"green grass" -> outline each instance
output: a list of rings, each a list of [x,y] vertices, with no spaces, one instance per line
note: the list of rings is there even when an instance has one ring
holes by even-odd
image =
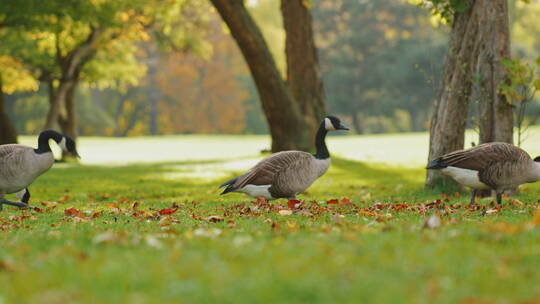
[[[423,142],[425,134],[409,134],[402,138],[398,135],[358,137],[333,137],[329,144],[331,150],[352,159],[351,155],[379,155],[367,163],[339,158],[332,161],[331,169],[300,198],[305,202],[298,208],[288,208],[285,199],[263,204],[238,194],[219,196],[218,184],[256,162],[257,152],[268,144],[264,137],[233,137],[205,136],[117,139],[84,138],[81,142],[81,153],[87,161],[83,166],[58,164],[31,186],[32,202],[41,212],[17,210],[6,206],[0,217],[0,303],[337,303],[535,303],[540,300],[540,257],[540,228],[532,221],[539,207],[540,184],[525,185],[516,199],[522,202],[506,203],[499,212],[494,212],[492,199],[483,199],[478,210],[466,210],[467,194],[444,194],[422,190],[424,145],[405,145]],[[436,229],[423,228],[425,221],[435,213],[440,214],[443,224]],[[417,151],[417,161],[406,161],[394,156],[406,155],[412,159]],[[158,215],[172,208],[178,210],[171,215]],[[344,204],[327,204],[332,199],[343,200]],[[281,210],[292,210],[292,215],[280,215]],[[213,222],[209,216],[219,216],[220,221]],[[109,166],[97,166],[98,159]]]

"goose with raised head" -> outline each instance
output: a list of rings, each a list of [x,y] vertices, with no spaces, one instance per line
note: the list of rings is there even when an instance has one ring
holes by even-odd
[[[0,145],[0,211],[4,204],[24,208],[29,207],[28,202],[30,198],[30,194],[28,187],[36,178],[51,168],[54,162],[54,158],[49,144],[49,140],[54,140],[63,151],[69,152],[78,157],[75,142],[69,137],[52,130],[47,130],[40,133],[38,140],[38,149],[18,144],[12,144]],[[21,202],[14,202],[6,200],[4,196],[15,192]]]
[[[470,204],[474,205],[477,190],[486,189],[493,189],[496,193],[496,199],[498,204],[502,204],[502,193],[506,190],[511,190],[522,184],[535,182],[540,180],[540,157],[536,157],[533,161],[527,152],[511,144],[499,142],[493,142],[479,145],[468,149],[455,151],[442,156],[429,162],[427,169],[441,170],[442,173],[451,177],[460,184],[472,188]]]
[[[325,141],[326,136],[328,131],[339,130],[348,130],[337,117],[331,116],[326,116],[321,123],[315,137],[316,151],[316,155],[301,151],[284,151],[273,154],[262,160],[252,168],[242,175],[223,183],[220,187],[226,187],[221,194],[225,194],[231,192],[237,192],[244,193],[253,197],[263,197],[267,199],[285,198],[294,199],[296,195],[304,191],[312,185],[312,183],[325,173],[329,167],[330,161],[330,156]]]

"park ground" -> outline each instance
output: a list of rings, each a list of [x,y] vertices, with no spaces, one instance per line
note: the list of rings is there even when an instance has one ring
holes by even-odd
[[[266,136],[182,136],[135,138],[81,138],[80,143],[81,164],[57,164],[31,186],[32,204],[40,209],[22,211],[6,206],[0,216],[0,303],[540,303],[540,184],[524,185],[517,196],[505,199],[501,209],[489,198],[481,199],[478,208],[467,208],[468,192],[437,192],[423,190],[424,168],[427,155],[427,133],[371,136],[334,136],[329,139],[329,148],[334,155],[330,170],[295,202],[280,200],[268,202],[255,200],[239,194],[219,196],[218,184],[252,166],[262,156],[258,153],[269,146]],[[532,129],[524,147],[533,155],[540,155],[540,129]],[[23,137],[21,142],[35,146],[35,137]],[[475,134],[468,134],[469,143]]]

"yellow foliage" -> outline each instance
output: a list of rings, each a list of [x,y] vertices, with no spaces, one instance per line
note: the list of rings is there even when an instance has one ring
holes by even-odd
[[[0,56],[0,78],[2,82],[2,88],[5,93],[11,94],[17,91],[36,91],[38,88],[38,82],[28,70],[24,68],[21,62],[9,56]]]

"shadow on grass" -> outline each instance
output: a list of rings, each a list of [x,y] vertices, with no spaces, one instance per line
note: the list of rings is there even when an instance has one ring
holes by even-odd
[[[331,161],[333,170],[329,171],[333,178],[338,179],[347,180],[353,185],[358,185],[372,189],[377,197],[384,198],[400,196],[405,197],[434,197],[445,191],[439,189],[433,190],[424,188],[425,174],[425,169],[420,168],[393,167],[386,164],[370,164],[339,158],[335,158]]]
[[[229,177],[230,170],[220,169],[220,165],[233,160],[193,161],[156,163],[119,166],[80,166],[76,165],[56,166],[35,182],[31,189],[38,199],[57,200],[64,196],[83,201],[105,201],[123,198],[134,200],[163,201],[206,200],[219,198],[218,185]],[[360,193],[358,189],[368,189],[373,198],[382,199],[400,197],[427,197],[439,195],[440,191],[424,190],[423,185],[426,170],[419,168],[392,167],[385,164],[370,164],[335,157],[328,172],[308,191],[318,197],[339,196],[349,192]],[[189,177],[192,168],[199,165],[211,165],[207,168],[203,167],[209,173],[205,179]],[[242,172],[243,170],[230,175],[231,177]]]

